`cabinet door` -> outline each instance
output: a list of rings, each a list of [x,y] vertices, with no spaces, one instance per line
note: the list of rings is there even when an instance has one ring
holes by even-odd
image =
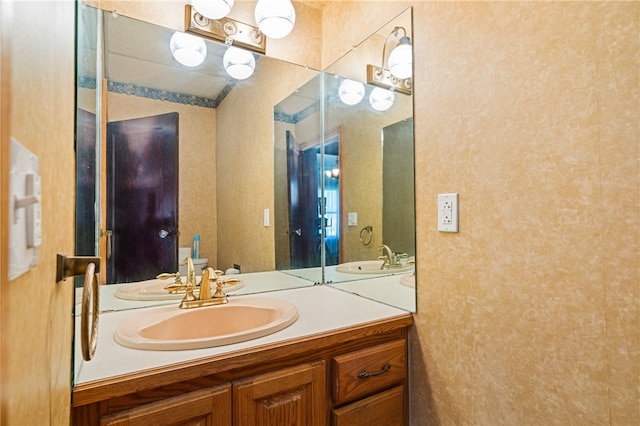
[[[220,386],[190,392],[133,408],[103,416],[100,422],[101,426],[132,425],[140,426],[149,425],[186,425],[227,426],[231,425],[231,385],[227,384]]]
[[[368,426],[372,425],[389,426],[401,426],[405,424],[404,405],[404,397],[403,386],[396,387],[332,411],[332,426]]]
[[[234,426],[327,426],[327,402],[326,377],[324,361],[300,365],[260,375],[233,383],[234,402],[233,406]]]

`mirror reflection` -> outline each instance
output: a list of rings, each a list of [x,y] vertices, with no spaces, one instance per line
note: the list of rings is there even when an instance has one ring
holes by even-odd
[[[304,285],[357,281],[382,275],[411,276],[415,254],[413,186],[413,128],[411,95],[396,94],[393,106],[381,112],[367,103],[374,86],[365,83],[365,101],[347,106],[339,97],[340,85],[346,78],[366,83],[366,63],[378,64],[389,30],[401,25],[411,34],[410,12],[396,19],[327,69],[327,74],[253,53],[255,69],[251,77],[241,80],[230,76],[221,65],[227,46],[204,40],[207,53],[201,65],[191,68],[177,62],[171,55],[170,43],[174,30],[80,6],[78,30],[78,86],[77,255],[101,255],[107,283],[105,290],[112,304],[103,307],[109,310],[134,308],[173,301],[144,301],[118,290],[144,281],[149,295],[167,282],[153,279],[158,273],[179,271],[179,259],[193,253],[196,240],[200,258],[196,267],[211,266],[242,278],[278,270],[306,280]],[[268,285],[244,285],[230,291],[231,295],[273,290]],[[395,270],[370,270],[368,262],[380,265],[384,256],[402,266]],[[104,38],[104,61],[96,47]]]

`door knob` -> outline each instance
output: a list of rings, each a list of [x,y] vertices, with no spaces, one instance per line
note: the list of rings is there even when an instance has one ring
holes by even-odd
[[[170,230],[161,229],[158,234],[160,238],[164,239],[165,238],[170,235],[175,235],[178,233],[174,230],[168,229]]]

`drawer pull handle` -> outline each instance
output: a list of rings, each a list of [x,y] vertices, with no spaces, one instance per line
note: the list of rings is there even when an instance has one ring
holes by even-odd
[[[384,363],[381,370],[377,372],[373,373],[369,373],[365,371],[360,372],[357,376],[360,380],[366,378],[380,375],[390,370],[391,367],[389,363]]]

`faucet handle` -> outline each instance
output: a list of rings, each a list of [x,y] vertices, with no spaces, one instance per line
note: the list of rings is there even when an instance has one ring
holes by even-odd
[[[222,289],[224,282],[220,280],[216,281],[216,289],[213,296],[215,298],[226,298],[226,295]]]
[[[179,271],[175,273],[162,273],[156,276],[156,280],[157,279],[163,280],[171,278],[175,278],[174,283],[168,284],[163,288],[170,293],[177,293],[177,292],[185,289],[186,285],[182,281],[181,276]]]

